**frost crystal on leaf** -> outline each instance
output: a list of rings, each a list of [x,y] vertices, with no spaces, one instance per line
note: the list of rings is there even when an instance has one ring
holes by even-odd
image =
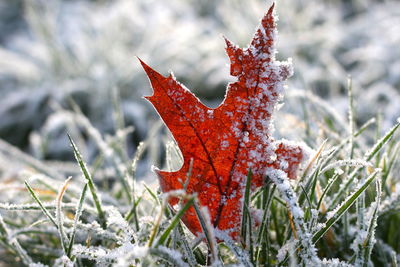
[[[262,20],[249,46],[243,49],[238,47],[226,39],[226,50],[231,63],[230,74],[238,79],[228,85],[224,101],[219,107],[212,109],[205,106],[187,89],[175,80],[173,76],[165,77],[155,71],[141,61],[142,65],[148,76],[154,90],[153,95],[146,97],[153,105],[172,133],[184,156],[184,163],[180,170],[173,172],[155,170],[159,177],[162,190],[166,192],[183,188],[180,179],[186,177],[191,161],[193,161],[191,176],[187,189],[188,193],[198,192],[200,204],[208,208],[213,226],[221,230],[230,230],[231,237],[237,240],[241,222],[243,192],[248,171],[252,171],[252,190],[263,185],[266,168],[271,167],[284,171],[291,178],[295,178],[298,166],[305,159],[305,152],[302,146],[285,140],[277,141],[272,136],[274,130],[272,116],[282,98],[285,80],[293,74],[291,61],[279,62],[275,60],[276,24],[272,6]],[[182,218],[184,222],[193,233],[201,233],[201,228],[193,208],[189,208]],[[177,198],[169,200],[172,206],[178,202]]]

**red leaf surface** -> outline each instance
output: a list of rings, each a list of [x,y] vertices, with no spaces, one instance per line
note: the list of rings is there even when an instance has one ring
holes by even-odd
[[[226,39],[226,50],[231,62],[230,75],[237,77],[237,81],[228,85],[224,101],[220,106],[214,109],[205,106],[187,89],[172,76],[165,77],[158,73],[141,61],[141,63],[149,78],[154,91],[153,95],[146,97],[153,105],[171,132],[183,154],[184,162],[180,170],[173,172],[156,170],[163,192],[180,189],[186,178],[191,161],[193,161],[191,176],[187,188],[188,193],[197,192],[200,204],[208,208],[214,227],[228,232],[232,238],[238,240],[240,229],[243,197],[247,175],[250,169],[253,173],[251,190],[254,190],[264,184],[266,168],[282,169],[291,178],[295,178],[297,168],[305,156],[302,147],[289,141],[276,141],[273,137],[272,115],[283,92],[283,81],[292,74],[291,62],[279,62],[275,60],[275,44],[276,29],[272,6],[265,15],[248,48],[241,49]],[[195,212],[192,207],[184,215],[182,219],[188,228],[196,235],[202,232]],[[171,199],[170,204],[175,205],[178,199]]]

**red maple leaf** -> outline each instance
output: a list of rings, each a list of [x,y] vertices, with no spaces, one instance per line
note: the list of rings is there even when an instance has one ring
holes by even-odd
[[[240,227],[243,197],[247,175],[249,170],[253,173],[251,190],[261,186],[266,178],[265,174],[267,167],[283,170],[291,178],[295,178],[297,168],[305,156],[301,146],[287,141],[275,141],[273,136],[272,114],[283,93],[283,81],[292,74],[291,62],[279,62],[275,60],[275,44],[276,28],[272,5],[262,20],[249,46],[243,50],[226,39],[226,50],[231,62],[230,75],[237,77],[237,81],[228,85],[224,101],[219,107],[212,109],[202,104],[197,97],[181,84],[171,75],[165,77],[158,73],[141,61],[141,63],[149,78],[154,91],[153,95],[146,97],[153,105],[171,132],[183,154],[184,162],[180,170],[173,172],[156,170],[163,192],[182,189],[182,181],[185,181],[189,167],[192,161],[191,177],[187,186],[187,193],[197,192],[200,204],[208,208],[214,227],[223,230],[227,230],[234,239],[238,239]],[[194,208],[190,208],[181,219],[194,234],[202,233]],[[171,199],[170,204],[175,205],[178,199]]]

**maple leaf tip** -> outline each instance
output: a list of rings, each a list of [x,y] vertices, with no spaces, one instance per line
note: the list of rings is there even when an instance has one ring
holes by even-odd
[[[148,65],[142,60],[138,57],[137,58],[139,61],[142,67],[146,73],[150,80],[152,80],[153,76],[154,77],[160,76],[163,77],[163,76]]]
[[[269,16],[273,14],[275,7],[276,3],[277,2],[273,1],[271,6],[270,7],[267,12],[267,16]]]
[[[135,55],[136,58],[142,65],[145,64],[143,61],[140,57]]]
[[[222,34],[219,35],[224,39],[225,43],[229,43],[228,42],[230,43],[229,39],[224,35]]]
[[[139,61],[141,65],[146,72],[147,73],[149,73],[152,69],[152,68],[148,66],[145,62],[138,57],[137,58]]]
[[[266,17],[272,17],[273,21],[277,19],[277,18],[274,13],[276,12],[274,12],[275,10],[275,1],[274,1],[268,10],[265,16]]]
[[[234,43],[230,41],[226,36],[222,35],[222,37],[224,40],[226,44],[226,48],[225,46],[226,49],[229,48],[236,46],[233,44]]]
[[[165,77],[159,73],[149,66],[143,61],[138,57],[137,57],[147,75],[149,79],[153,89],[153,95],[149,96],[147,96],[143,97],[151,102],[151,99],[156,91],[156,85],[158,81],[165,79]]]

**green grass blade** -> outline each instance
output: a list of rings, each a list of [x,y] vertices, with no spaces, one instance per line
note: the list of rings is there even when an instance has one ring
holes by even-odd
[[[369,265],[370,258],[372,250],[374,244],[374,240],[375,230],[377,226],[378,210],[380,205],[382,192],[380,179],[376,179],[376,194],[375,205],[371,219],[368,227],[367,236],[364,242],[363,247],[363,266],[366,267]]]
[[[95,185],[90,173],[87,168],[78,149],[70,136],[68,135],[69,140],[74,152],[75,157],[80,167],[82,173],[87,181],[89,189],[92,195],[93,200],[95,204],[96,209],[98,213],[100,224],[104,230],[106,227],[106,220],[104,210],[103,212],[101,201],[98,195],[96,186]]]
[[[248,218],[250,217],[250,213],[249,209],[250,205],[250,191],[252,174],[250,169],[247,176],[245,191],[243,202],[243,209],[241,227],[241,233],[242,245],[243,243],[246,248],[247,246],[247,240],[249,240],[252,238],[247,238],[247,236]]]
[[[69,177],[64,183],[62,187],[60,189],[57,197],[56,208],[56,222],[57,220],[58,229],[60,237],[61,245],[63,249],[65,254],[67,254],[67,245],[68,239],[65,233],[64,228],[63,217],[61,203],[62,205],[62,199],[65,192],[67,188],[68,184],[72,178],[73,177]]]
[[[312,236],[313,243],[315,243],[331,228],[333,224],[337,222],[341,217],[355,202],[358,198],[368,187],[374,180],[376,177],[379,171],[375,171],[375,172],[371,174],[361,186],[361,187],[349,196],[336,210],[333,215],[329,218],[325,224],[325,225],[326,226]]]
[[[182,243],[183,250],[188,261],[188,263],[190,267],[194,267],[197,266],[195,256],[187,240],[184,232],[181,223],[178,223],[177,227],[178,231],[178,235],[180,240]]]
[[[139,228],[139,224],[138,220],[136,216],[137,212],[136,210],[138,206],[142,199],[142,197],[138,197],[140,198],[136,199],[134,203],[128,213],[126,213],[125,218],[125,220],[129,223],[132,218],[136,219],[134,221],[136,229],[138,230]]]
[[[400,155],[400,141],[393,150],[393,152],[389,159],[388,160],[386,168],[384,168],[382,176],[382,184],[385,185],[386,185],[387,178],[388,178],[390,173],[394,166],[394,164],[399,157]],[[389,190],[386,192],[389,193]]]
[[[257,239],[257,243],[260,243],[262,239],[263,239],[265,235],[264,234],[266,229],[266,223],[268,216],[268,214],[270,210],[270,206],[272,202],[273,197],[276,187],[276,185],[273,185],[272,188],[267,187],[269,188],[264,189],[264,193],[265,203],[263,207],[263,214],[261,226],[260,226],[258,235]]]
[[[399,127],[400,126],[400,122],[399,122],[394,126],[380,139],[375,143],[373,147],[370,151],[366,153],[365,157],[366,161],[370,161],[381,149],[390,139],[394,134]]]
[[[133,200],[131,195],[132,189],[127,179],[127,170],[126,170],[122,160],[116,152],[115,154],[115,149],[110,146],[104,139],[102,135],[99,130],[95,128],[87,117],[83,113],[78,105],[71,99],[70,102],[72,108],[75,112],[75,119],[77,123],[81,125],[86,129],[87,133],[97,145],[99,149],[104,155],[105,159],[109,161],[113,166],[116,172],[116,176],[120,181],[125,194],[130,202]],[[70,141],[72,140],[68,134]]]
[[[153,192],[152,189],[150,189],[144,182],[143,185],[147,191],[148,191],[150,195],[156,202],[156,203],[161,204],[160,201],[157,196],[156,193]]]
[[[375,123],[376,123],[376,119],[374,118],[372,118],[370,119],[361,126],[358,131],[354,133],[354,137],[358,137],[360,135],[370,126]]]
[[[72,248],[74,243],[77,227],[79,220],[83,210],[83,204],[86,197],[86,193],[88,186],[88,184],[86,183],[83,188],[79,200],[78,205],[76,209],[74,220],[73,229],[70,238],[69,244],[67,250],[67,255],[70,259],[71,258]]]
[[[320,207],[324,198],[332,186],[337,180],[340,176],[339,173],[335,173],[333,177],[329,179],[328,183],[325,188],[318,202],[316,210],[317,209],[318,211]]]
[[[270,246],[269,237],[267,234],[269,228],[270,222],[270,218],[269,214],[271,209],[271,205],[274,193],[276,189],[276,185],[275,184],[271,187],[273,188],[268,188],[268,193],[265,188],[264,190],[264,194],[265,202],[261,226],[260,226],[258,235],[257,240],[257,244],[260,244],[261,246],[259,249],[258,253],[256,253],[257,260],[255,261],[261,264],[269,263],[269,256]]]
[[[365,154],[364,159],[366,161],[370,161],[382,148],[390,139],[394,134],[399,127],[400,126],[400,122],[399,122],[394,126],[379,140],[375,143],[372,149]],[[345,191],[348,190],[348,189],[353,182],[358,172],[362,167],[359,167],[354,170],[345,184],[339,191],[336,195],[332,202],[332,206],[336,205]]]
[[[155,247],[160,246],[158,245],[163,245],[167,239],[170,235],[172,231],[177,225],[179,223],[180,219],[183,215],[194,203],[194,197],[190,197],[185,204],[176,214],[172,219],[168,226],[160,236],[154,246]]]
[[[211,264],[215,262],[216,261],[218,256],[217,253],[217,246],[213,231],[211,224],[210,217],[205,214],[204,213],[201,208],[196,201],[195,203],[194,201],[194,207],[199,221],[203,232],[207,241],[208,246],[211,253]]]
[[[40,208],[42,211],[55,227],[58,229],[58,226],[55,219],[54,218],[43,204],[36,194],[33,190],[31,186],[29,185],[27,181],[24,181],[25,185],[33,198],[38,204]]]

